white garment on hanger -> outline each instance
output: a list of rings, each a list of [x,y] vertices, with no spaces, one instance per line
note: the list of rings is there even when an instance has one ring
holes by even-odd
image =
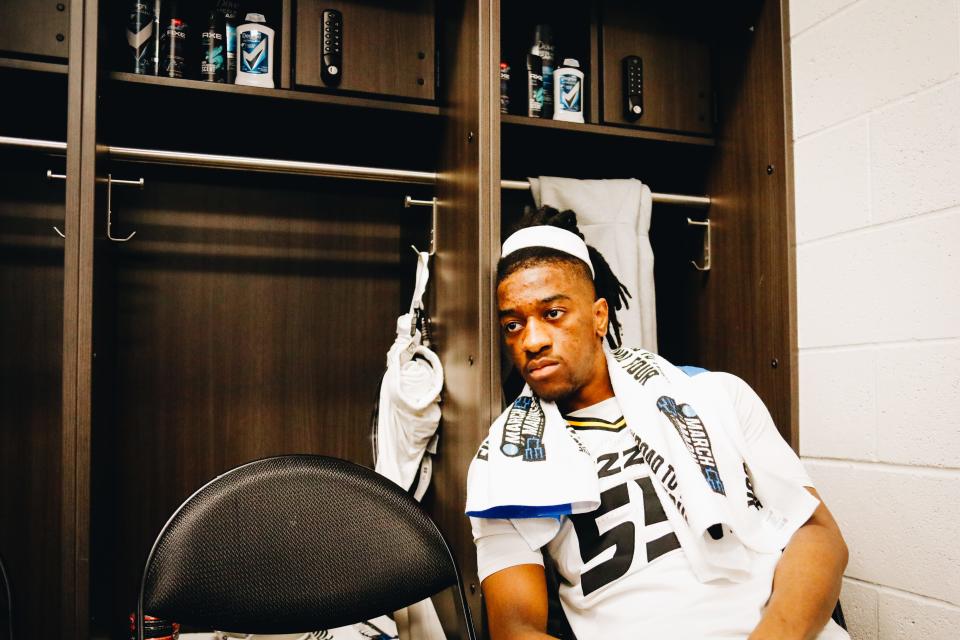
[[[387,368],[381,384],[378,409],[375,470],[408,491],[419,474],[414,498],[421,500],[430,482],[432,470],[431,456],[436,453],[437,437],[436,433],[441,416],[440,395],[443,384],[443,368],[435,353],[422,343],[422,336],[415,326],[417,309],[423,309],[423,297],[429,278],[429,253],[418,252],[416,283],[409,311],[397,319],[396,338],[387,355]],[[394,613],[400,640],[444,640],[445,636],[431,600],[426,599]]]
[[[629,307],[616,312],[621,325],[621,344],[638,346],[657,353],[656,301],[653,270],[654,258],[649,236],[652,208],[652,196],[649,188],[638,180],[585,180],[551,177],[529,178],[532,194],[537,207],[547,205],[562,211],[570,208],[577,214],[578,225],[588,244],[592,245],[604,256],[614,273],[630,292]]]
[[[422,308],[422,299],[429,277],[428,263],[429,255],[422,251],[418,257],[417,280],[409,312],[399,317],[396,326],[396,338],[387,355],[387,367],[381,385],[377,423],[376,471],[408,491],[420,472],[415,498],[421,499],[429,483],[432,468],[429,455],[436,451],[435,437],[441,414],[439,403],[443,380],[443,368],[436,354],[421,342],[421,334],[415,327],[415,313],[417,308]]]

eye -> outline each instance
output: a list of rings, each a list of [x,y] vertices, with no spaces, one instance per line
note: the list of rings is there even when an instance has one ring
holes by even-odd
[[[551,308],[544,314],[546,318],[554,320],[559,319],[564,314],[564,310],[559,308]]]
[[[509,334],[516,333],[521,327],[520,323],[516,321],[508,321],[502,325],[502,329],[505,334]]]

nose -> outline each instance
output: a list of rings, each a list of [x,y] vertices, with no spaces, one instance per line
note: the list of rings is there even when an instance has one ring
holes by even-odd
[[[521,345],[524,351],[531,354],[539,353],[551,345],[552,342],[549,330],[545,323],[536,318],[529,321],[524,329]]]

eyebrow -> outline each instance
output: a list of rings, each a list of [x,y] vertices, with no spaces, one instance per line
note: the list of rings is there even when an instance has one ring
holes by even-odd
[[[539,300],[537,304],[543,306],[559,300],[571,300],[573,299],[564,294],[556,294]],[[499,310],[498,315],[501,318],[507,316],[516,314],[516,310],[512,308],[508,309]]]

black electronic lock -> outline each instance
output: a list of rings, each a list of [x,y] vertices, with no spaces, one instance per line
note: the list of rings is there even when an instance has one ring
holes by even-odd
[[[327,9],[322,12],[321,73],[321,78],[327,86],[339,86],[342,75],[343,65],[343,17],[340,11]]]
[[[623,57],[623,87],[625,102],[625,114],[628,120],[638,120],[643,114],[643,66],[641,57],[633,55]]]

